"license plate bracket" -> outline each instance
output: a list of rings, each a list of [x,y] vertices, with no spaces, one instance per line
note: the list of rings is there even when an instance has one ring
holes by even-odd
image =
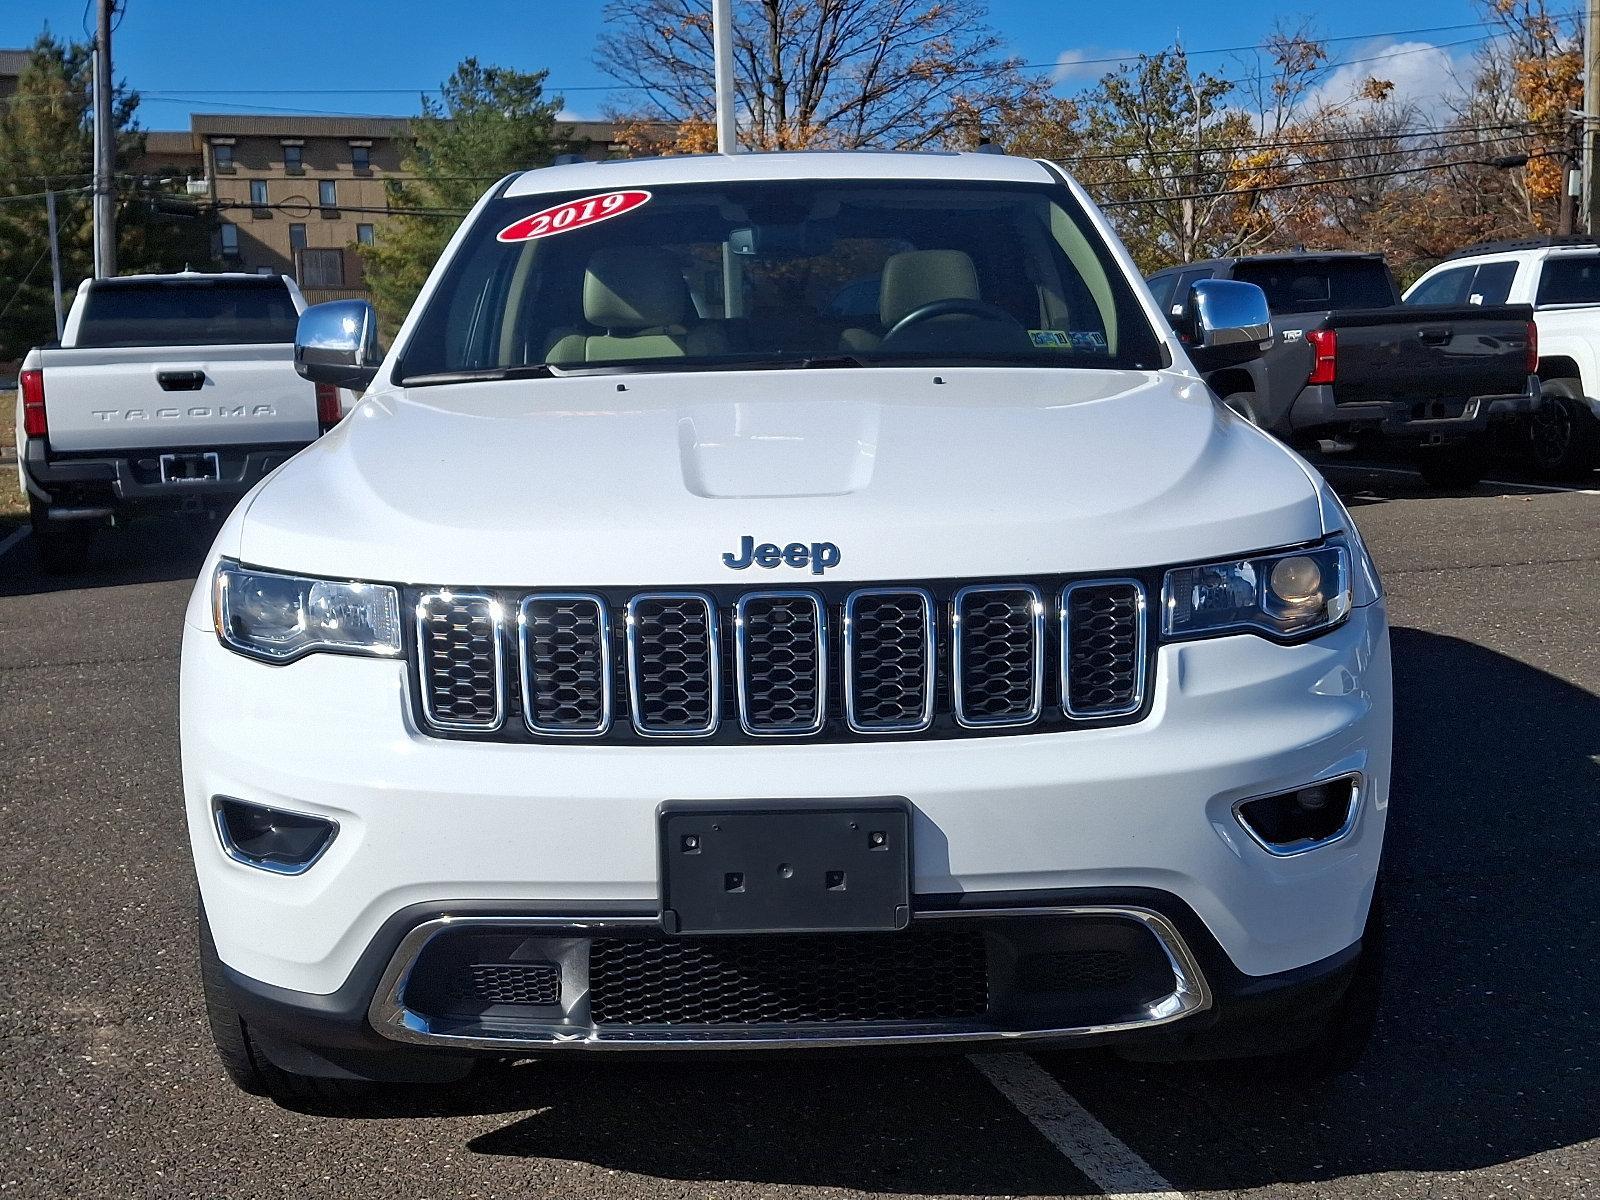
[[[196,453],[168,453],[160,455],[158,461],[160,482],[164,484],[184,484],[217,482],[220,477],[220,462],[218,452],[200,452]]]
[[[874,798],[841,802],[767,801],[715,805],[700,801],[668,801],[659,808],[660,884],[663,928],[670,934],[726,934],[896,931],[910,924],[910,805],[904,798]]]

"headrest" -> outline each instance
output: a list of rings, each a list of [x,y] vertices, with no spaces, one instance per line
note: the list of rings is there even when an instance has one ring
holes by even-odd
[[[881,277],[879,301],[879,316],[884,327],[890,327],[914,310],[932,302],[948,299],[980,299],[980,293],[975,269],[969,256],[960,250],[918,250],[894,254],[886,260]]]
[[[687,288],[681,273],[670,254],[657,247],[613,247],[595,252],[588,261],[583,290],[584,316],[589,323],[612,332],[637,330],[679,324],[685,319],[688,305]]]

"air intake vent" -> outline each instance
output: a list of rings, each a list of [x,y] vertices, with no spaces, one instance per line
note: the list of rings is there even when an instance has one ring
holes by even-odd
[[[825,720],[828,638],[825,608],[819,596],[808,592],[760,592],[745,594],[736,604],[736,658],[740,724],[746,732],[757,736],[808,735],[820,731]]]
[[[528,963],[474,963],[469,966],[468,990],[470,998],[487,1005],[519,1005],[550,1006],[560,1002],[560,969],[554,962],[533,962]]]
[[[610,626],[606,605],[600,597],[578,594],[545,594],[528,597],[522,604],[520,625],[523,704],[528,725],[533,731],[555,735],[600,736],[610,728],[612,705]]]
[[[1044,653],[1044,608],[1039,591],[1028,585],[963,588],[953,599],[954,632],[953,639],[955,710],[960,724],[977,727],[1030,724],[1038,718],[1042,705]]]
[[[427,722],[439,728],[488,731],[499,728],[504,718],[504,675],[501,636],[502,611],[498,602],[487,595],[443,591],[424,593],[417,606],[417,632],[422,680],[422,703]]]
[[[849,728],[866,733],[912,732],[928,728],[933,720],[937,673],[935,608],[932,597],[924,590],[869,589],[850,594],[845,607],[845,699]]]
[[[720,715],[721,673],[716,606],[707,596],[693,593],[653,593],[636,596],[628,605],[628,638],[630,705],[634,727],[642,735],[667,737],[704,736],[716,731]]]
[[[1121,715],[1137,711],[1143,702],[1146,607],[1144,588],[1134,580],[1079,583],[1064,590],[1061,606],[1062,641],[1064,646],[1062,692],[1065,712],[1073,718],[1095,718]]]

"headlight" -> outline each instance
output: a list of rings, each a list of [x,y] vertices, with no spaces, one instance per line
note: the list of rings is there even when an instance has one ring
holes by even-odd
[[[1163,634],[1172,639],[1200,637],[1231,630],[1247,629],[1282,638],[1295,638],[1332,628],[1347,616],[1352,606],[1350,556],[1348,548],[1336,537],[1314,548],[1174,569],[1166,573],[1163,588]]]
[[[213,592],[214,620],[218,638],[228,647],[248,656],[271,662],[285,662],[316,650],[384,656],[398,655],[402,649],[397,589],[386,585],[325,580],[247,569],[225,561],[216,569]]]

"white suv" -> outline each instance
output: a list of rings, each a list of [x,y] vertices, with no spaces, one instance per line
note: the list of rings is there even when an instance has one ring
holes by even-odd
[[[1351,518],[1317,472],[1274,439],[1220,407],[1195,370],[1256,355],[1271,335],[1260,289],[1222,280],[1195,286],[1186,351],[1098,211],[1053,165],[998,156],[800,153],[567,165],[510,176],[484,197],[454,237],[381,364],[370,308],[348,300],[307,310],[296,351],[308,379],[368,389],[349,419],[258,487],[221,530],[187,612],[182,665],[182,753],[209,1011],[221,1058],[239,1085],[280,1095],[381,1080],[451,1078],[482,1058],[666,1048],[705,1050],[1060,1039],[1164,1058],[1277,1053],[1307,1065],[1336,1066],[1358,1050],[1372,1014],[1377,960],[1374,895],[1390,786],[1391,685],[1383,593]]]
[[[1531,417],[1529,447],[1535,468],[1553,478],[1578,478],[1600,467],[1600,243],[1588,238],[1541,238],[1481,244],[1465,249],[1423,275],[1404,295],[1406,304],[1532,304],[1538,333],[1539,369],[1544,401]]]

